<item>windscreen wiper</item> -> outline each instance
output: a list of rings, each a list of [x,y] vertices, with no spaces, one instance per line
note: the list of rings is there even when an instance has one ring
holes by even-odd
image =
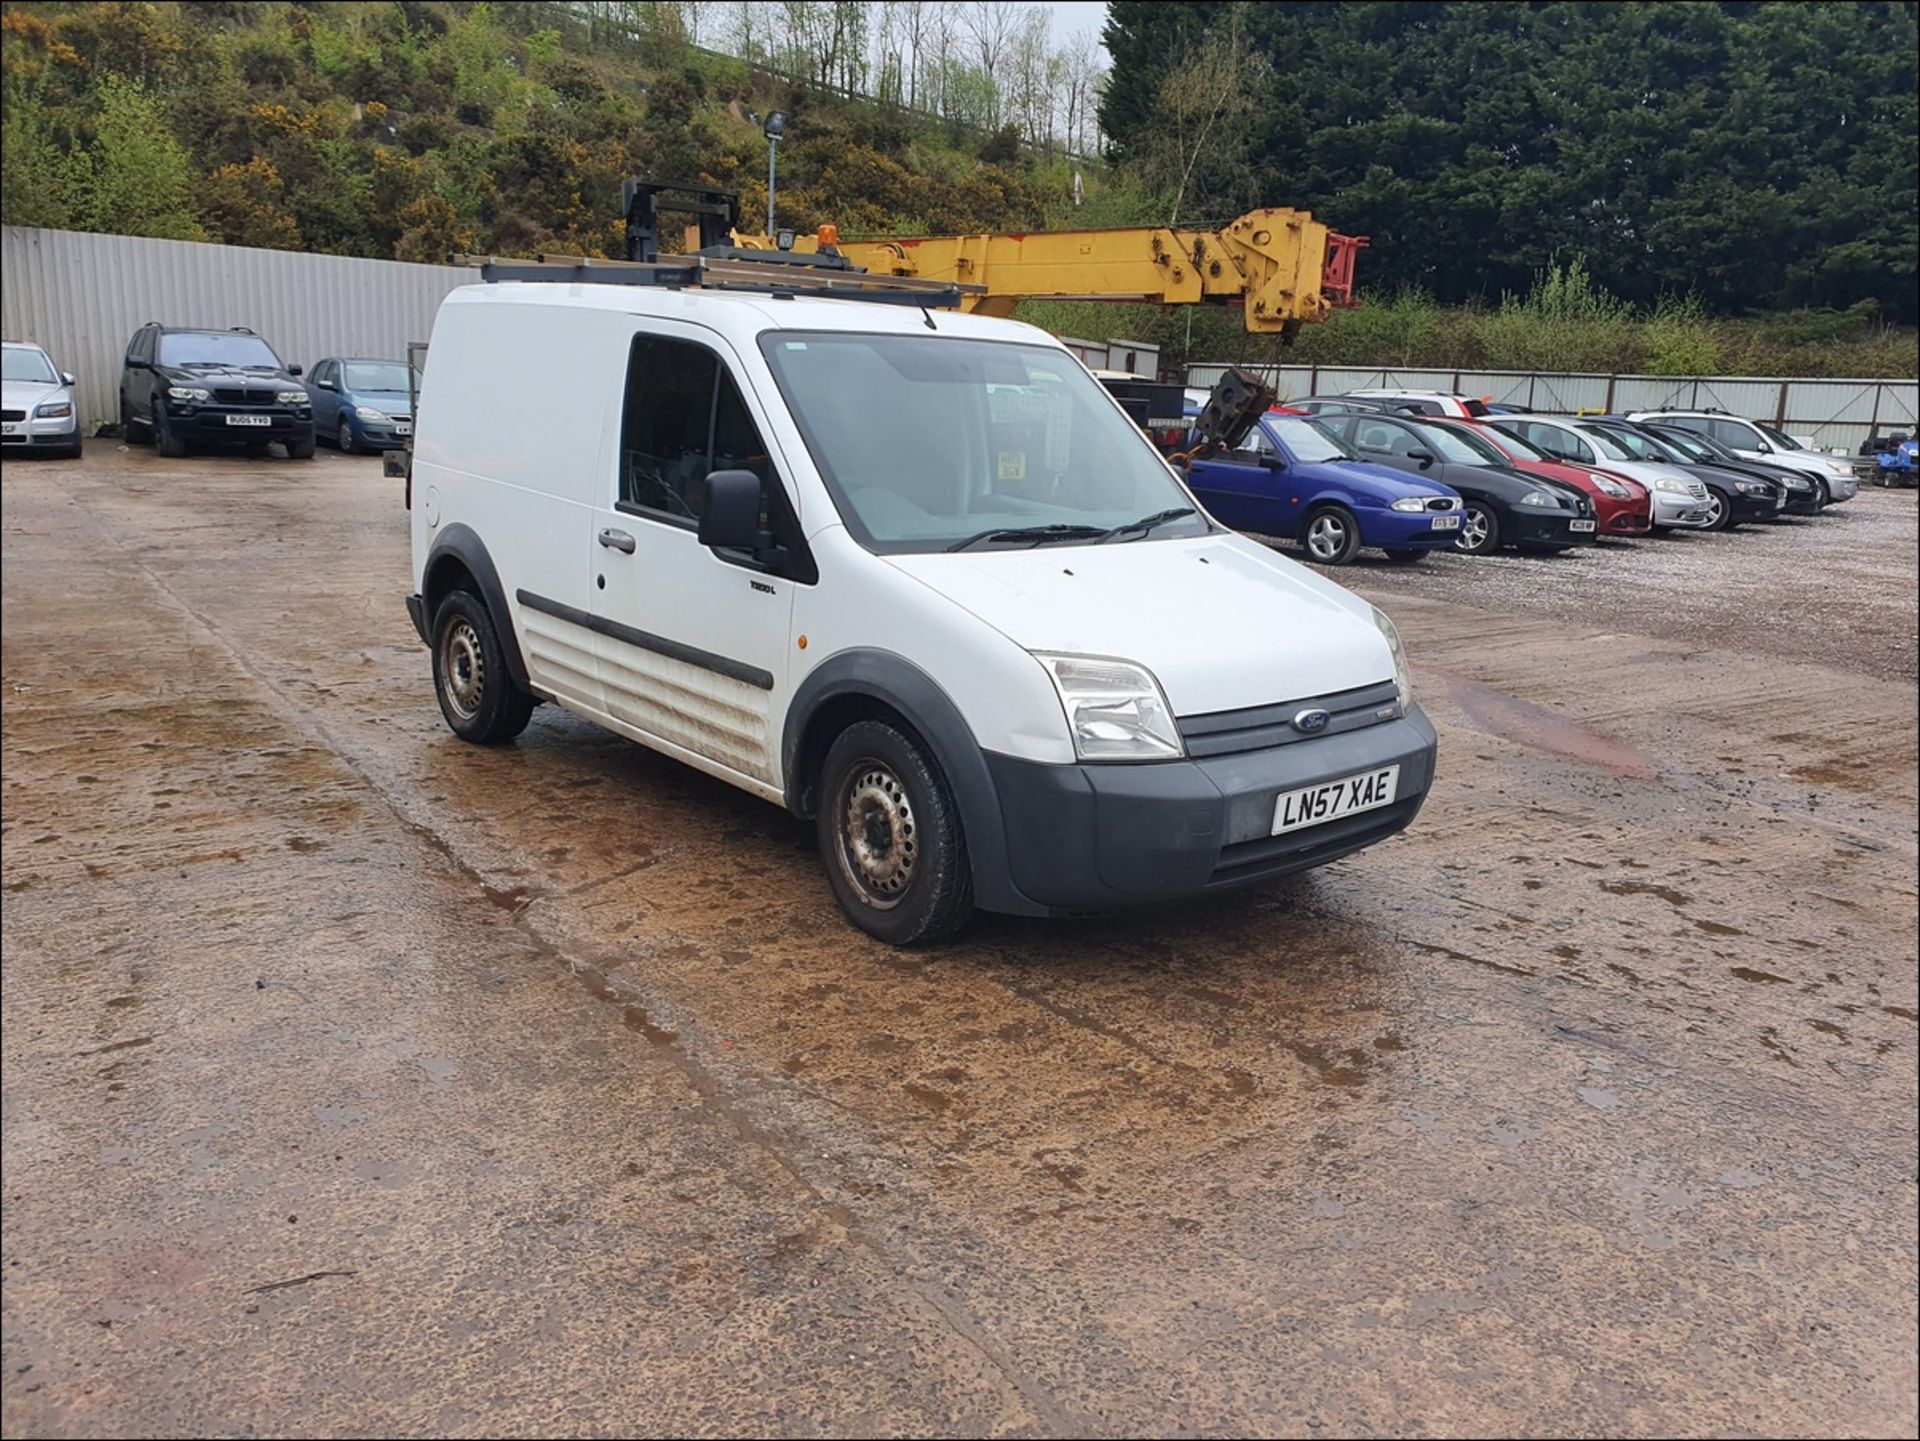
[[[1028,527],[998,528],[983,531],[948,545],[945,549],[950,552],[965,550],[981,542],[1027,540],[1034,546],[1055,540],[1105,537],[1108,532],[1099,527],[1073,524],[1049,524]]]
[[[1177,507],[1161,511],[1135,521],[1111,528],[1100,535],[1100,541],[1105,541],[1124,534],[1138,531],[1142,537],[1157,526],[1182,518],[1196,514],[1193,507]]]

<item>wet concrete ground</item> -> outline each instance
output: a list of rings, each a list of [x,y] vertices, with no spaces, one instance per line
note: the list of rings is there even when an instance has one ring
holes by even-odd
[[[1443,744],[1440,788],[1406,837],[1263,893],[1127,919],[1060,923],[984,918],[956,944],[901,954],[840,922],[802,827],[771,807],[546,707],[519,745],[485,753],[445,732],[407,619],[404,514],[373,459],[164,461],[100,441],[79,464],[7,465],[4,480],[4,1287],[0,1382],[6,1433],[1223,1433],[1912,1433],[1916,1398],[1916,686],[1884,662],[1914,635],[1915,497],[1874,491],[1818,525],[1848,528],[1815,567],[1777,558],[1768,584],[1811,605],[1866,570],[1899,578],[1818,655],[1768,625],[1705,642],[1664,605],[1634,606],[1634,556],[1619,556],[1618,607],[1574,619],[1499,587],[1356,572],[1397,618]],[[1688,537],[1703,603],[1749,582],[1747,537]]]

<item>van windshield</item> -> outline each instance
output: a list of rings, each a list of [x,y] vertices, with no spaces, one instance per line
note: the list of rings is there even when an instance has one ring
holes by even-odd
[[[1148,442],[1073,357],[1048,347],[942,337],[775,331],[762,335],[761,348],[843,520],[863,546],[889,554],[944,550],[989,532],[1068,527],[1061,532],[990,538],[989,544],[1073,543],[1193,504]],[[1209,524],[1196,508],[1151,529],[1116,538],[1154,539],[1203,533]]]

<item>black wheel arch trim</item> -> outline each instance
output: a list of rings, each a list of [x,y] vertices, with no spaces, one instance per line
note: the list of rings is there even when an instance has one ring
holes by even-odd
[[[530,688],[529,675],[520,648],[505,594],[495,566],[484,544],[476,533],[463,524],[453,523],[440,529],[431,546],[422,573],[422,637],[431,646],[431,637],[425,632],[433,621],[426,588],[438,564],[447,557],[456,560],[474,577],[492,619],[511,677],[522,690]]]
[[[782,740],[782,769],[789,808],[797,815],[806,815],[806,789],[795,771],[808,727],[823,706],[843,696],[861,696],[878,702],[897,712],[933,750],[958,806],[978,903],[988,910],[1020,914],[1044,914],[1047,910],[1020,892],[1011,878],[1000,799],[983,750],[959,708],[941,686],[919,666],[895,653],[872,648],[856,648],[836,653],[816,665],[796,687],[788,705]]]

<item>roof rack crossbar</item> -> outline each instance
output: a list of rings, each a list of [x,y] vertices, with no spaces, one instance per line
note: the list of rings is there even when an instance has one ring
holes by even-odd
[[[985,293],[982,286],[916,277],[883,276],[856,269],[831,269],[779,264],[739,255],[663,256],[649,263],[544,253],[533,260],[459,254],[452,257],[454,264],[477,269],[486,283],[522,282],[614,284],[767,293],[779,296],[813,296],[948,309],[957,308],[967,296]]]

